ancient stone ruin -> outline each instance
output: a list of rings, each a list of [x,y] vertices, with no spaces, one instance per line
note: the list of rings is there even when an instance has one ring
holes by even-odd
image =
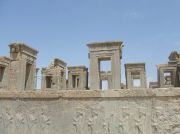
[[[36,67],[36,63],[38,51],[23,43],[13,43],[9,45],[10,49],[10,57],[0,57],[0,134],[180,134],[180,53],[175,51],[170,54],[168,63],[157,65],[157,82],[151,82],[148,84],[146,76],[146,68],[145,63],[126,63],[125,66],[126,83],[122,83],[121,78],[121,65],[123,46],[123,42],[118,41],[116,42],[109,42],[91,43],[87,45],[89,49],[89,57],[90,65],[89,69],[85,66],[81,65],[75,66],[70,66],[64,61],[57,58],[53,59],[49,66],[40,69]],[[101,70],[101,62],[110,61],[111,67],[109,71]],[[107,81],[108,90],[103,90],[102,81]],[[41,77],[41,89],[37,89],[37,79]],[[39,69],[41,72],[41,76],[38,76]]]
[[[50,65],[46,68],[43,68],[41,72],[42,80],[42,86],[40,87],[44,90],[45,89],[49,90],[48,89],[65,90],[66,88],[66,68],[67,64],[63,61],[59,59],[54,59]]]

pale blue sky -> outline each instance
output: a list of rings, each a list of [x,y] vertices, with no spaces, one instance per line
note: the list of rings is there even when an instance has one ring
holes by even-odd
[[[89,67],[88,50],[86,44],[91,42],[121,40],[123,41],[125,46],[123,50],[122,68],[124,69],[124,63],[133,62],[146,62],[147,74],[148,78],[155,80],[157,76],[156,67],[157,64],[166,63],[170,52],[174,50],[180,51],[180,0],[0,0],[0,47],[1,45],[0,55],[8,55],[9,49],[8,44],[12,42],[24,42],[39,50],[38,59],[38,67],[44,67],[48,65],[53,58],[58,57],[66,61],[70,65],[85,65]],[[124,71],[121,72],[124,80]]]

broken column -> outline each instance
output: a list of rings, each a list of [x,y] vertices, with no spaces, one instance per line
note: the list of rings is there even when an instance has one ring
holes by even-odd
[[[127,63],[129,64],[125,64],[126,81],[126,85],[128,89],[144,88],[147,88],[146,75],[145,63]]]
[[[35,83],[36,67],[36,59],[38,52],[38,51],[30,47],[23,43],[13,43],[9,45],[10,49],[10,57],[12,58],[11,67],[11,72],[10,85],[11,89],[22,90],[20,91],[27,90],[33,90],[34,88]]]
[[[88,68],[87,68],[84,66],[71,66],[73,67],[68,67],[68,88],[71,90],[84,90],[88,89]]]
[[[122,42],[118,41],[120,42],[110,42],[96,43],[92,43],[87,45],[89,48],[90,69],[90,89],[94,89],[94,90],[98,89],[102,89],[101,86],[102,81],[101,76],[101,67],[100,65],[102,61],[107,61],[107,60],[111,61],[111,68],[110,70],[111,78],[109,78],[108,85],[111,89],[121,89],[121,68],[122,50],[122,46],[123,48]]]
[[[49,89],[61,90],[65,90],[66,88],[66,68],[67,64],[63,61],[59,59],[55,58],[52,62],[47,68],[43,68],[41,72],[42,76],[41,88],[44,90]]]

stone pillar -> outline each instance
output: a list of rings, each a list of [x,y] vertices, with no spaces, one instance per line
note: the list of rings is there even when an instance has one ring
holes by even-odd
[[[95,55],[91,54],[90,55],[90,88],[93,89],[100,89],[100,76],[99,67],[99,63],[98,59]]]
[[[41,89],[46,89],[46,79],[45,72],[46,68],[42,68],[41,73]]]
[[[112,83],[112,89],[120,89],[121,85],[120,87],[121,83],[121,74],[120,76],[121,72],[121,67],[120,58],[120,54],[119,50],[115,50],[114,55],[112,58],[112,76],[115,76],[113,77],[112,77],[112,81],[113,85]]]
[[[37,89],[38,80],[38,76],[39,68],[36,68],[36,72],[35,81],[35,89]]]
[[[140,76],[142,87],[147,88],[147,83],[146,74],[145,70],[140,72]]]
[[[14,89],[19,90],[34,90],[35,81],[36,71],[36,59],[38,52],[38,51],[30,47],[25,44],[21,43],[13,43],[9,45],[10,49],[10,57],[12,58],[11,65],[11,72],[14,78],[10,78],[13,80],[9,83],[13,85],[10,87],[14,87]]]
[[[72,80],[72,76],[69,72],[68,70],[68,89],[72,89],[73,87]]]
[[[108,79],[108,88],[111,89],[112,89],[112,84],[113,86],[112,81],[112,79],[111,72],[108,72],[107,81]]]
[[[130,71],[126,71],[126,88],[131,89],[133,88],[133,82],[132,78],[131,73]]]

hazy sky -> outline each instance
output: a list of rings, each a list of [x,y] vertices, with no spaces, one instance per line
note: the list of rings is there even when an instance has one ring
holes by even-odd
[[[156,65],[168,62],[168,57],[171,51],[175,50],[180,51],[180,0],[0,0],[0,55],[8,55],[9,51],[8,44],[12,42],[24,42],[39,50],[38,59],[38,67],[46,67],[54,57],[58,57],[67,62],[69,66],[72,65],[85,65],[89,67],[88,52],[86,45],[88,43],[105,41],[122,40],[124,44],[122,64],[122,76],[124,81],[124,63],[133,62],[146,62],[147,75],[148,79],[156,80],[157,74],[156,69]]]

